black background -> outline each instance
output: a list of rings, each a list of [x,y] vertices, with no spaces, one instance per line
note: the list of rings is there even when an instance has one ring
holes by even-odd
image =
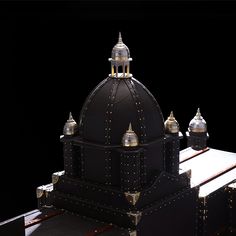
[[[62,146],[59,140],[64,123],[68,116],[69,110],[73,112],[74,118],[78,121],[79,113],[85,98],[94,87],[110,73],[110,65],[108,61],[112,48],[117,41],[118,31],[122,32],[123,40],[129,47],[133,61],[131,65],[131,71],[135,77],[148,87],[157,99],[165,117],[173,110],[183,133],[187,128],[189,122],[195,114],[197,107],[201,108],[202,114],[207,121],[210,135],[209,146],[220,149],[236,152],[234,135],[236,131],[235,111],[235,34],[236,4],[232,2],[176,2],[108,2],[5,2],[0,2],[1,22],[1,54],[4,61],[1,67],[1,148],[0,197],[0,221],[37,208],[35,192],[36,187],[50,182],[52,172],[63,170]]]

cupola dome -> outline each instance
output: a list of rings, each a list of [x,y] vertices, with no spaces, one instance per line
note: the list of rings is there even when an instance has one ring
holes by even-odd
[[[132,58],[130,58],[130,52],[128,47],[124,44],[122,40],[121,33],[119,33],[119,36],[117,44],[113,47],[111,55],[111,59],[110,57],[109,60],[111,63],[111,77],[122,78],[128,78],[133,76],[130,73],[130,61],[132,61]]]
[[[122,40],[121,33],[119,33],[119,38],[117,44],[113,47],[111,55],[112,60],[119,61],[125,61],[129,59],[130,57],[130,52],[128,47],[124,44]]]

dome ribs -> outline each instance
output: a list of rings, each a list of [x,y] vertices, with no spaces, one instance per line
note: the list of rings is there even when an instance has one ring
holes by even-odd
[[[100,89],[105,85],[110,78],[109,77],[100,82],[97,86],[89,95],[86,99],[86,100],[81,111],[80,118],[79,127],[79,131],[80,135],[83,135],[84,131],[84,122],[87,110],[88,110],[88,107],[92,100]]]
[[[120,80],[114,79],[113,80],[113,81],[110,94],[109,99],[107,106],[106,114],[105,125],[105,144],[107,145],[111,144],[111,135],[110,137],[111,129],[112,117],[114,105],[115,100],[118,86],[119,86]]]
[[[134,81],[141,86],[143,90],[147,93],[152,100],[155,105],[157,110],[160,117],[160,121],[162,121],[163,125],[162,131],[162,135],[160,136],[164,136],[165,131],[164,126],[164,118],[159,105],[157,101],[153,95],[141,82],[136,79],[132,77],[133,82]]]
[[[86,99],[86,100],[83,106],[80,115],[79,130],[79,134],[82,138],[84,134],[84,121],[86,118],[86,113],[91,102],[95,96],[103,86],[105,86],[108,81],[110,78],[108,77],[99,83],[95,89],[91,91],[91,92]],[[85,150],[84,146],[81,146],[80,149],[81,157],[80,155],[81,163],[81,179],[84,179],[85,177]]]
[[[122,137],[129,123],[132,122],[134,130],[139,137],[140,145],[164,137],[164,120],[159,106],[157,102],[150,92],[141,85],[143,84],[132,78],[119,78],[108,77],[98,86],[93,91],[89,96],[86,101],[81,112],[80,119],[79,136],[85,141],[92,142],[107,146],[112,145],[120,145]]]
[[[137,109],[138,121],[140,125],[140,127],[141,133],[139,139],[140,137],[140,143],[145,143],[146,141],[146,136],[147,136],[146,132],[146,128],[144,112],[144,108],[141,103],[141,101],[135,87],[135,85],[132,80],[133,79],[126,79],[125,82],[130,92],[135,103],[135,105]]]
[[[114,103],[116,96],[118,85],[119,87],[120,80],[114,79],[112,84],[108,102],[106,111],[105,120],[105,143],[106,145],[110,145],[111,143],[111,129],[112,117],[113,113]],[[111,185],[112,171],[111,169],[112,163],[111,151],[110,150],[106,150],[105,153],[105,166],[106,172],[105,177],[106,181],[104,182],[108,185]]]

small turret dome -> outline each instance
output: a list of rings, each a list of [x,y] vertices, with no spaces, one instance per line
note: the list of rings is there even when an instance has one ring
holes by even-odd
[[[207,126],[206,122],[201,115],[199,107],[197,111],[197,112],[194,118],[190,121],[189,126],[189,131],[195,133],[200,133],[207,132]]]
[[[122,40],[121,33],[119,33],[119,38],[117,44],[113,47],[111,55],[111,58],[116,61],[125,61],[129,59],[130,57],[130,52],[128,47],[124,44]]]
[[[130,74],[130,61],[132,61],[132,58],[130,58],[130,52],[128,47],[124,44],[122,40],[121,33],[119,33],[119,38],[117,44],[113,47],[111,55],[111,59],[110,57],[109,60],[111,63],[111,77],[120,78],[128,78],[132,77],[132,74]]]
[[[124,133],[122,140],[122,145],[125,147],[131,147],[138,146],[138,138],[136,134],[132,129],[132,126],[130,122],[128,130]]]
[[[69,114],[69,118],[65,124],[63,130],[63,134],[69,136],[71,136],[77,133],[78,129],[78,125],[77,124],[73,118],[71,111]]]
[[[173,111],[171,111],[170,115],[167,119],[164,124],[165,126],[165,132],[168,133],[172,133],[170,134],[177,133],[179,132],[179,125],[177,121],[174,116]]]

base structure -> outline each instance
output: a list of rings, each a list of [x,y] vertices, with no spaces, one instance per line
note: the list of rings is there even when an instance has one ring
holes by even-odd
[[[226,236],[236,235],[236,206],[236,185],[235,181],[236,171],[235,165],[236,161],[236,154],[208,148],[199,152],[188,148],[180,152],[180,168],[179,175],[175,175],[165,172],[156,173],[151,184],[140,191],[126,192],[119,189],[66,176],[64,171],[57,172],[52,175],[52,183],[37,188],[38,205],[39,209],[7,221],[0,223],[0,235],[34,236],[61,235],[79,235],[83,236],[102,235],[152,236],[161,235],[169,236],[176,235],[188,236],[192,235],[201,236],[215,235]],[[215,162],[214,168],[209,168],[208,162],[212,164],[212,158]]]
[[[39,207],[45,206],[53,206],[59,209],[65,209],[70,212],[98,220],[125,229],[133,236],[179,235],[186,236],[195,235],[199,236],[218,235],[234,235],[236,227],[235,221],[236,187],[234,182],[236,174],[236,154],[208,148],[198,151],[188,148],[180,151],[179,164],[179,171],[178,175],[163,171],[154,175],[153,180],[148,186],[138,191],[125,191],[109,186],[101,185],[65,175],[64,171],[59,172],[52,174],[52,184],[44,186],[38,187],[38,197]],[[214,163],[213,167],[209,168],[211,163]]]

